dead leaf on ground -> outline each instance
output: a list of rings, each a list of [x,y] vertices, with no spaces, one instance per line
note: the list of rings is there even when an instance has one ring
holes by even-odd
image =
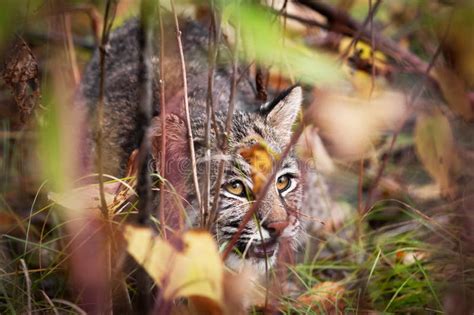
[[[336,315],[340,314],[344,314],[345,304],[343,300],[343,297],[345,290],[343,286],[335,282],[326,281],[318,284],[313,287],[310,294],[304,295],[299,297],[297,301],[304,307],[310,307],[315,312],[319,314],[332,314]]]

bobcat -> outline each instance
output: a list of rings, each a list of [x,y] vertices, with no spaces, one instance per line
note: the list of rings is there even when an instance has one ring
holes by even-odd
[[[216,132],[223,135],[229,100],[231,75],[229,63],[222,62],[226,57],[224,48],[220,47],[218,63],[214,79],[214,105],[216,117],[211,133],[211,193],[215,189],[218,165],[223,158],[226,162],[224,176],[220,189],[214,233],[219,246],[228,242],[236,231],[244,216],[255,200],[262,180],[258,171],[262,160],[254,157],[260,154],[264,161],[274,161],[287,145],[292,135],[292,129],[302,102],[302,91],[300,87],[293,87],[279,95],[273,101],[257,105],[250,83],[242,79],[237,87],[236,100],[236,110],[233,116],[226,155],[219,149]],[[139,98],[138,74],[139,68],[139,24],[137,20],[130,20],[112,33],[106,51],[106,61],[104,143],[104,167],[106,172],[115,176],[124,176],[129,156],[137,147],[138,137],[137,113]],[[243,265],[251,265],[261,273],[265,272],[266,264],[274,265],[280,246],[280,240],[285,239],[295,250],[304,230],[300,214],[303,192],[301,174],[295,153],[291,151],[277,171],[274,184],[264,197],[253,219],[247,223],[226,263],[230,268],[237,269]],[[207,122],[205,111],[208,69],[208,34],[204,27],[192,21],[181,21],[183,48],[185,56],[192,130],[198,165],[198,178],[202,178],[205,153],[205,127]],[[96,52],[86,69],[76,100],[92,113],[98,101],[99,87],[99,52]],[[169,145],[183,149],[187,152],[187,144],[181,141],[187,130],[182,116],[177,112],[169,112],[166,118],[167,122],[166,129]],[[196,199],[192,192],[191,170],[185,166],[188,204],[187,211],[192,225],[197,226],[199,222],[199,214],[196,208]],[[176,63],[165,61],[166,89],[178,95],[182,82],[176,70]],[[154,117],[160,115],[158,80],[158,57],[154,55],[153,102]],[[152,135],[154,143],[158,143],[162,132],[157,118]],[[184,158],[178,149],[166,158],[173,163]],[[175,54],[174,48],[175,38],[167,42],[168,56]],[[91,135],[89,141],[91,149],[89,156],[94,156],[95,144]],[[171,92],[166,101],[172,102],[174,96]],[[159,160],[159,152],[154,150],[154,159]],[[173,25],[165,24],[166,28],[173,29]],[[159,167],[154,167],[153,172],[159,172]]]

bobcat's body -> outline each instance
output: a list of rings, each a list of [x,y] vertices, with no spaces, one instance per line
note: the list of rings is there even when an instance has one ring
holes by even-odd
[[[294,88],[286,92],[273,102],[256,105],[250,84],[245,80],[241,80],[237,88],[236,107],[228,140],[229,145],[225,155],[221,152],[215,132],[215,127],[220,135],[224,133],[230,92],[230,65],[218,62],[214,78],[214,107],[216,111],[216,124],[211,130],[211,192],[214,191],[219,164],[222,159],[226,160],[224,176],[220,190],[218,210],[214,233],[219,245],[228,242],[237,229],[245,214],[259,195],[259,187],[272,172],[276,161],[290,140],[292,127],[301,103],[301,88]],[[124,176],[129,156],[138,144],[137,116],[140,90],[138,83],[139,60],[138,21],[132,20],[112,33],[107,47],[105,93],[104,154],[105,171],[115,176]],[[300,220],[302,193],[301,175],[294,154],[290,153],[276,173],[275,186],[270,187],[253,219],[247,223],[235,247],[237,253],[232,253],[226,262],[231,267],[236,268],[244,262],[252,265],[263,273],[266,262],[273,263],[277,256],[280,240],[286,239],[291,246],[295,247],[303,229]],[[192,130],[198,163],[198,174],[202,188],[205,155],[205,128],[207,121],[205,113],[208,73],[208,36],[204,28],[193,22],[181,22],[183,49],[185,57]],[[176,102],[182,85],[178,64],[174,58],[175,48],[174,29],[168,27],[166,31],[172,40],[166,41],[170,58],[165,60],[165,86],[167,91],[172,91],[166,97],[167,102]],[[80,103],[87,104],[87,108],[94,109],[98,100],[99,88],[99,56],[97,52],[87,68],[77,98]],[[172,139],[183,139],[186,134],[186,126],[179,111],[169,111],[167,106],[167,125],[166,130],[169,146],[179,147],[175,156],[167,156],[171,163],[177,163],[176,159],[186,158],[188,145]],[[191,182],[191,169],[186,169],[185,177],[188,190],[188,213],[193,225],[198,225],[200,221]],[[153,59],[154,72],[153,85],[153,115],[158,116],[160,112],[158,86],[158,60],[156,55]],[[157,143],[162,133],[158,122],[152,135]],[[269,169],[260,169],[262,156]],[[90,155],[95,157],[94,142],[90,140],[92,149]],[[219,60],[229,59],[221,51]]]

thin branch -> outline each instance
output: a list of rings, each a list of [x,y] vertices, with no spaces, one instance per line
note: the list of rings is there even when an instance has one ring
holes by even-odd
[[[211,22],[209,35],[208,52],[209,50],[208,59],[208,87],[206,105],[206,114],[205,143],[206,148],[205,155],[204,194],[204,202],[201,211],[201,225],[202,227],[206,226],[209,216],[209,207],[211,183],[210,177],[211,161],[211,145],[210,141],[211,123],[212,115],[214,111],[214,101],[213,97],[214,81],[214,73],[218,49],[218,44],[220,37],[220,27],[218,26],[214,1],[211,1]],[[218,136],[216,132],[216,137]]]
[[[108,0],[106,4],[103,27],[102,31],[101,44],[99,48],[100,57],[99,70],[99,97],[97,109],[97,163],[99,182],[99,191],[101,207],[101,211],[104,218],[108,218],[108,213],[104,190],[104,178],[103,174],[104,170],[103,163],[103,135],[104,113],[105,83],[106,74],[105,63],[106,52],[105,48],[108,41],[111,28],[115,17],[116,3],[114,0]]]
[[[150,129],[153,104],[152,85],[153,68],[151,61],[153,53],[152,41],[153,35],[154,1],[148,0],[143,0],[141,4],[139,43],[140,47],[139,64],[139,75],[138,82],[140,90],[140,100],[138,108],[137,123],[137,127],[140,128],[138,137],[139,145],[139,149],[137,159],[137,192],[139,197],[138,212],[138,220],[140,224],[145,224],[149,219],[152,204],[151,183],[150,171],[148,167],[151,155],[150,152],[151,148],[150,137],[149,133]]]
[[[137,118],[137,126],[139,129],[138,142],[139,140],[139,147],[137,159],[137,191],[139,199],[138,202],[138,220],[139,224],[145,225],[149,222],[152,205],[151,173],[148,166],[151,158],[151,147],[150,130],[153,102],[152,86],[153,66],[151,61],[153,54],[153,25],[155,9],[155,1],[151,0],[142,0],[140,7],[139,54],[139,72],[138,83],[140,91],[140,97]],[[138,290],[137,301],[137,313],[144,313],[148,312],[151,300],[150,295],[151,281],[143,272],[137,275]]]
[[[166,178],[166,129],[166,107],[165,92],[164,59],[165,50],[164,29],[160,5],[157,5],[157,11],[160,35],[159,33],[159,85],[160,107],[161,131],[160,158],[160,175],[162,178]],[[166,222],[164,210],[165,190],[165,181],[160,179],[159,186],[160,192],[159,215],[162,235],[166,240]]]
[[[369,94],[371,97],[375,87],[375,79],[376,71],[375,62],[374,35],[374,21],[373,23],[374,13],[370,18],[370,29],[371,41],[370,45],[371,49],[370,51],[371,63],[372,67],[371,68],[371,85],[370,94]],[[373,5],[372,0],[369,0],[369,12],[373,12]],[[379,2],[379,0],[377,0],[377,5]]]
[[[362,25],[351,17],[344,11],[339,10],[322,2],[309,0],[295,0],[296,2],[309,8],[321,14],[327,18],[328,23],[324,24],[311,20],[300,18],[295,19],[295,16],[284,14],[288,17],[309,25],[321,27],[328,30],[348,36],[355,36],[357,30],[362,30],[361,32],[360,39],[366,43],[371,44],[372,35],[370,31],[364,29]],[[428,64],[409,51],[402,48],[394,41],[381,35],[379,32],[373,32],[373,40],[375,48],[385,54],[392,57],[400,62],[405,62],[409,65],[416,71],[420,73],[427,73]]]
[[[195,153],[194,144],[192,133],[190,116],[188,100],[188,92],[187,85],[186,70],[183,49],[181,38],[181,32],[179,28],[179,24],[174,2],[173,0],[169,0],[174,18],[177,41],[181,66],[181,72],[183,84],[183,88],[184,106],[186,119],[187,131],[190,153],[191,157],[192,175],[195,193],[199,208],[202,209],[202,204],[201,197],[197,175],[197,169]]]
[[[371,34],[370,38],[372,43],[373,35],[373,31],[372,27],[373,23],[373,18],[375,15],[381,2],[381,0],[377,0],[375,4],[372,7],[372,2],[373,1],[369,0],[369,11],[367,16],[363,23],[359,29],[357,29],[357,32],[353,37],[350,43],[340,56],[340,59],[345,59],[347,56],[351,48],[358,42],[361,37],[362,33],[366,31],[367,26],[370,22],[371,26],[370,31],[371,29]]]
[[[235,98],[237,82],[238,66],[238,54],[240,26],[239,22],[236,23],[235,30],[236,34],[235,38],[236,38],[234,46],[232,50],[232,56],[233,60],[232,65],[232,75],[230,85],[229,107],[227,114],[225,131],[222,140],[222,152],[225,154],[228,148],[228,135],[230,134],[232,126],[232,120],[235,108]],[[225,160],[221,160],[219,166],[217,178],[216,183],[214,189],[214,196],[211,213],[210,213],[208,225],[209,230],[212,230],[214,224],[217,217],[217,209],[219,201],[219,192],[221,188],[221,184],[223,179],[225,164]]]

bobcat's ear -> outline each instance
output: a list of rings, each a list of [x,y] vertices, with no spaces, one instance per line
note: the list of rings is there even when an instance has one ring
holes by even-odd
[[[295,121],[302,104],[302,90],[300,86],[294,86],[281,93],[271,102],[263,104],[260,108],[260,113],[264,116],[267,123],[273,127],[283,131],[291,131],[291,128]]]

